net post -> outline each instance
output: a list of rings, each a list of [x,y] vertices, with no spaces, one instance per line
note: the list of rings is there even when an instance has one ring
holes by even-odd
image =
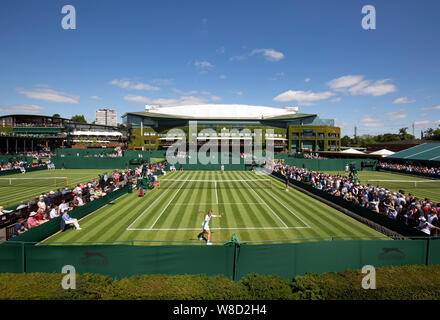
[[[272,188],[272,179],[270,179],[270,188]]]
[[[66,188],[68,186],[69,182],[68,181],[68,177],[66,177]]]

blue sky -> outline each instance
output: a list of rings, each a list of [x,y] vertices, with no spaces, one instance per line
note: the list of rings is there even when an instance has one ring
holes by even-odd
[[[119,116],[128,111],[143,111],[145,104],[171,105],[213,103],[233,103],[279,107],[299,106],[300,112],[317,114],[323,118],[333,118],[345,134],[352,135],[356,125],[358,134],[396,132],[398,128],[415,126],[416,137],[426,127],[436,127],[440,122],[440,20],[440,0],[408,1],[404,0],[266,1],[204,1],[76,0],[1,0],[0,8],[0,114],[17,113],[53,114],[60,113],[64,118],[83,113],[89,121],[94,121],[94,110],[107,107],[117,110]],[[73,5],[76,10],[76,30],[64,30],[61,26],[63,5]],[[373,5],[376,10],[376,30],[364,30],[361,25],[363,5]]]

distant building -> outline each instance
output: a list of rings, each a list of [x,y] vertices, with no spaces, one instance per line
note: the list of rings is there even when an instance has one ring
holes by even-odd
[[[95,112],[95,124],[111,126],[117,126],[117,115],[116,111],[108,109],[100,109]]]
[[[131,134],[128,145],[128,149],[152,149],[165,150],[183,137],[188,144],[190,138],[195,138],[199,147],[208,141],[222,141],[227,140],[231,145],[233,141],[239,141],[241,153],[244,149],[245,141],[261,140],[264,149],[268,140],[272,143],[276,152],[289,152],[293,153],[308,151],[316,152],[323,151],[341,151],[340,128],[335,126],[333,119],[320,119],[317,114],[298,113],[298,107],[290,107],[278,108],[262,106],[214,104],[205,105],[189,105],[169,107],[146,106],[145,112],[127,112],[122,116],[123,124],[130,128]],[[197,133],[191,133],[192,137],[190,137],[189,126],[189,121],[197,121]],[[175,128],[181,129],[184,133],[177,133],[171,130]],[[201,131],[209,128],[210,134]]]

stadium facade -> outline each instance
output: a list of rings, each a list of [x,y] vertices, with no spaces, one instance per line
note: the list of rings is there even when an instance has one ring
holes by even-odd
[[[110,147],[125,146],[127,139],[119,132],[118,127],[105,125],[79,123],[65,118],[41,115],[17,114],[0,116],[0,153],[5,154],[11,154],[23,152],[30,152],[44,150],[52,150],[56,148],[73,147]]]
[[[236,138],[243,145],[243,140],[256,139],[259,134],[264,148],[267,142],[273,142],[275,152],[332,151],[340,151],[341,143],[340,128],[334,126],[334,120],[319,118],[317,114],[299,113],[297,107],[276,108],[272,107],[228,104],[208,104],[204,105],[189,105],[169,107],[147,106],[145,112],[127,112],[122,117],[124,124],[130,128],[131,133],[128,148],[136,150],[164,150],[184,138],[188,143],[189,127],[194,121],[197,125],[197,142],[200,147],[208,141],[215,141],[227,140],[231,142]],[[180,129],[182,133],[175,133],[173,129]],[[208,136],[206,133],[207,129],[211,132]]]

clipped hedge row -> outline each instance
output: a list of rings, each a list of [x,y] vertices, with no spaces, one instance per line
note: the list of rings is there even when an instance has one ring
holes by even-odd
[[[316,274],[309,274],[297,277],[292,281],[288,281],[276,276],[265,276],[254,274],[248,275],[237,283],[223,276],[209,277],[202,275],[165,275],[139,276],[118,280],[114,280],[106,276],[87,274],[77,275],[76,290],[65,290],[61,288],[62,274],[46,274],[42,273],[24,274],[0,274],[0,299],[57,299],[108,300],[114,299],[135,300],[143,299],[166,300],[300,300],[304,299],[323,300],[333,300],[402,299],[407,300],[430,299],[440,299],[440,266],[402,266],[398,267],[385,267],[376,269],[376,290],[364,290],[361,286],[362,277],[366,276],[359,271],[346,271],[334,273]]]

